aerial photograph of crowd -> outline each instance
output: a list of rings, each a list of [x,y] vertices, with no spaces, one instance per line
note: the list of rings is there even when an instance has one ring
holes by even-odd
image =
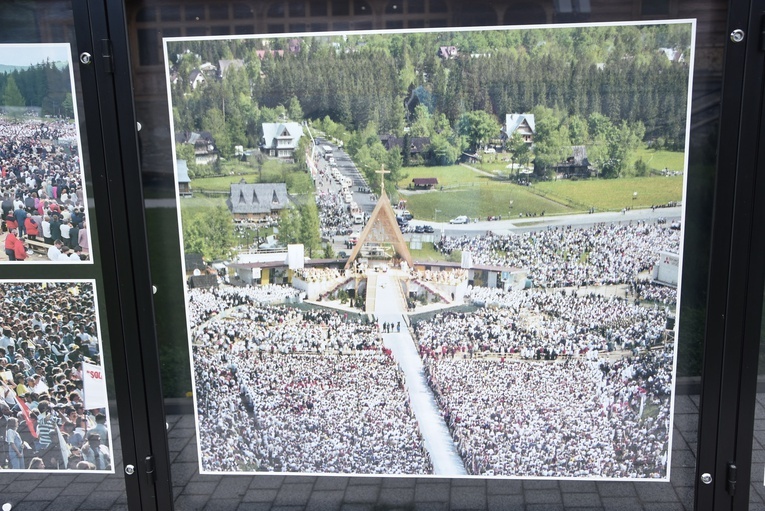
[[[5,250],[0,262],[66,263],[90,261],[90,245],[83,171],[79,150],[79,131],[75,121],[67,45],[47,46],[43,49],[17,45],[0,45],[0,206],[2,210],[0,221],[0,238]],[[18,60],[25,57],[29,64],[21,65]]]
[[[667,481],[670,475],[687,159],[687,126],[694,27],[693,22],[564,28],[362,33],[322,37],[169,38],[165,40],[168,88],[173,126],[188,335],[201,474],[335,474]],[[626,76],[639,76],[656,87],[615,86]],[[225,98],[225,115],[210,98]],[[553,81],[548,69],[565,68]]]
[[[0,317],[2,321],[0,340],[0,428],[3,440],[0,450],[0,472],[10,470],[83,471],[100,470],[112,472],[113,468],[112,438],[107,407],[84,391],[89,385],[85,364],[101,366],[103,362],[100,335],[96,318],[95,291],[93,282],[30,281],[28,282],[0,283]]]

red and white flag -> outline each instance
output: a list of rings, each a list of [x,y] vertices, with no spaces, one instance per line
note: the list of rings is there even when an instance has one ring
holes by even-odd
[[[24,417],[26,423],[30,432],[34,438],[38,438],[38,434],[34,423],[30,416],[29,410],[24,400],[17,396],[16,400],[21,410]]]

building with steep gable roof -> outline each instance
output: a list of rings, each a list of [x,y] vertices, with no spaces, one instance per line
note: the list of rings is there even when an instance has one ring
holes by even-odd
[[[244,61],[241,59],[222,59],[218,61],[219,78],[224,79],[229,69],[244,68]]]
[[[230,185],[230,194],[227,205],[236,220],[256,220],[267,217],[277,215],[283,210],[289,207],[290,202],[285,183],[246,183],[243,179],[238,183]]]
[[[303,128],[299,123],[291,122],[286,122],[282,123],[262,123],[263,139],[261,147],[262,151],[271,156],[290,161],[294,160],[295,153],[300,139],[303,135]]]
[[[529,144],[533,143],[533,139],[535,132],[535,118],[533,114],[521,114],[515,113],[513,114],[507,114],[505,125],[503,129],[504,138],[509,139],[514,133],[518,132],[523,138],[525,142]]]
[[[180,159],[176,160],[177,170],[177,178],[179,194],[182,197],[188,197],[192,196],[192,193],[190,183],[190,177],[189,177],[187,161]]]

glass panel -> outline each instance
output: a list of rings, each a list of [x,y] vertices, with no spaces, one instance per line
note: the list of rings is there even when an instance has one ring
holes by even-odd
[[[170,115],[157,110],[157,104],[167,101],[165,88],[155,84],[154,93],[137,102],[139,115],[156,126],[167,126],[162,135],[158,130],[151,141],[144,141],[147,200],[153,272],[168,292],[158,302],[159,339],[162,341],[163,383],[169,403],[179,412],[169,417],[172,435],[185,439],[172,454],[193,450],[193,456],[178,456],[173,468],[177,504],[212,502],[213,496],[199,495],[197,480],[217,483],[231,475],[199,475],[199,455],[205,464],[202,472],[258,471],[318,473],[327,471],[325,466],[307,470],[282,461],[277,452],[289,448],[278,443],[279,435],[237,446],[239,457],[213,441],[223,434],[201,424],[201,438],[197,431],[192,399],[186,396],[196,390],[203,419],[241,425],[252,420],[253,432],[273,428],[274,413],[264,413],[260,399],[283,399],[286,394],[302,400],[295,404],[295,415],[311,416],[327,404],[317,399],[328,390],[315,387],[327,382],[306,381],[284,388],[277,383],[253,383],[249,364],[260,364],[259,357],[289,357],[290,348],[274,342],[276,354],[255,347],[263,344],[261,327],[273,311],[250,305],[257,295],[275,284],[295,283],[295,271],[282,261],[258,265],[231,262],[229,254],[206,254],[201,261],[184,259],[186,275],[177,274],[182,263],[178,221],[214,203],[224,204],[224,213],[240,203],[254,205],[254,195],[249,192],[232,197],[231,190],[244,178],[243,190],[255,181],[284,181],[289,192],[323,186],[322,179],[301,182],[309,175],[289,170],[289,163],[282,161],[275,171],[268,170],[278,159],[289,159],[295,154],[277,144],[270,148],[263,140],[262,122],[286,123],[295,118],[304,120],[314,137],[318,166],[332,169],[325,146],[331,148],[340,174],[339,184],[332,170],[330,186],[340,189],[345,178],[352,201],[360,205],[361,221],[374,212],[369,194],[379,190],[379,176],[373,173],[383,165],[397,171],[395,160],[387,160],[387,153],[407,158],[406,176],[396,182],[387,182],[386,190],[407,201],[408,210],[415,216],[405,236],[423,280],[416,287],[410,283],[405,295],[418,313],[455,298],[441,290],[437,271],[463,264],[455,249],[470,251],[471,245],[495,238],[498,243],[489,252],[494,259],[483,264],[490,265],[533,266],[539,274],[531,277],[534,288],[519,293],[535,297],[537,310],[515,303],[511,318],[499,322],[471,324],[475,309],[439,316],[441,323],[432,319],[435,313],[415,315],[412,326],[404,322],[399,327],[414,334],[419,349],[431,365],[424,386],[438,397],[433,407],[444,415],[447,440],[456,438],[456,455],[466,472],[482,474],[477,480],[413,477],[270,477],[259,474],[229,481],[242,485],[241,497],[215,499],[215,505],[232,509],[256,499],[270,506],[326,501],[327,507],[341,507],[345,502],[378,507],[494,507],[508,505],[547,508],[692,509],[722,47],[718,42],[725,29],[726,3],[709,0],[701,10],[688,4],[678,12],[705,12],[698,22],[693,90],[705,91],[692,120],[686,125],[687,96],[665,95],[667,82],[661,82],[661,94],[646,85],[647,79],[628,79],[628,67],[638,65],[634,58],[617,59],[611,51],[624,52],[638,41],[651,40],[653,50],[642,55],[655,71],[689,73],[691,39],[664,25],[649,37],[630,39],[633,26],[619,36],[615,27],[607,38],[588,40],[582,32],[573,32],[567,49],[555,48],[536,31],[509,32],[503,43],[480,41],[467,37],[445,47],[447,53],[440,58],[437,53],[406,48],[412,74],[393,73],[384,76],[412,76],[405,101],[385,103],[385,87],[372,87],[375,98],[369,98],[370,85],[343,98],[341,86],[304,89],[307,82],[281,72],[280,60],[260,55],[248,77],[279,76],[279,87],[256,87],[257,95],[249,95],[261,114],[272,117],[258,122],[243,119],[235,131],[218,132],[231,155],[215,170],[215,162],[191,176],[191,198],[178,199],[183,213],[167,208],[168,200],[175,201],[177,181],[167,173],[177,156],[166,148],[177,135],[170,128]],[[550,439],[556,436],[558,421],[546,422],[545,435],[535,437],[531,428],[527,437],[537,439],[522,448],[525,474],[512,466],[512,455],[496,458],[506,445],[498,441],[496,444],[470,442],[497,432],[493,427],[508,411],[471,406],[459,408],[461,399],[484,398],[496,408],[516,387],[497,397],[491,393],[497,385],[487,385],[496,364],[526,364],[527,373],[512,381],[520,387],[531,384],[527,397],[542,390],[549,374],[539,367],[558,367],[563,372],[585,367],[598,357],[594,372],[574,371],[574,376],[552,379],[570,382],[570,392],[556,387],[554,405],[541,404],[539,414],[569,412],[587,415],[575,402],[591,405],[592,419],[615,425],[604,441],[614,448],[613,456],[586,458],[588,435],[567,435],[570,453]],[[426,21],[428,26],[494,25],[499,20],[510,23],[549,23],[560,17],[577,16],[577,22],[641,21],[640,9],[631,2],[591,6],[590,2],[569,2],[564,12],[525,2],[522,10],[504,2],[465,3],[430,0],[427,16],[408,17],[402,9],[387,11],[391,3],[375,7],[374,29],[409,26]],[[414,134],[428,132],[436,140],[445,138],[448,129],[458,130],[464,109],[485,111],[508,133],[507,115],[567,111],[566,121],[529,126],[527,136],[540,129],[567,139],[566,153],[553,151],[549,158],[556,170],[546,181],[523,153],[531,141],[536,145],[531,151],[543,164],[545,147],[541,140],[503,141],[500,129],[479,147],[463,149],[482,158],[466,163],[481,172],[467,171],[465,166],[441,168],[431,158],[448,155],[447,141],[435,152]],[[644,251],[653,254],[639,265],[638,273],[613,277],[592,272],[599,266],[621,267],[642,238],[657,235],[679,250],[678,226],[682,228],[684,251],[695,256],[683,265],[675,370],[673,366],[675,288],[649,282],[655,279],[667,283],[678,261],[670,256],[658,259],[654,246]],[[356,325],[353,335],[365,340],[367,315],[355,316],[368,293],[349,284],[333,298],[332,290],[312,305],[323,306],[331,302],[348,308],[348,316],[330,317],[318,328],[301,302],[291,304],[290,314],[303,314],[303,329],[317,328],[316,344],[325,342],[326,334],[347,324]],[[331,267],[330,246],[338,272],[355,247],[351,235],[358,225],[351,211],[317,220],[324,237],[310,259]],[[601,117],[610,121],[612,127],[640,118],[645,131],[636,134],[638,140],[626,167],[612,180],[582,176],[596,166],[596,172],[616,170],[606,157],[609,137],[606,133],[598,142]],[[542,269],[523,259],[518,264],[509,264],[507,254],[542,244],[554,208],[579,211],[587,222],[598,225],[572,226],[569,230],[551,227],[551,232],[574,243],[542,260]],[[531,337],[601,340],[596,356],[589,345],[547,354],[527,347],[522,352],[493,351],[497,337],[525,334]],[[481,82],[481,78],[500,70],[497,44],[506,44],[509,55],[528,54],[549,67],[571,66],[572,83],[540,70],[515,73],[512,79]],[[190,311],[208,330],[201,334],[197,362],[225,355],[225,364],[217,364],[214,370],[189,360],[188,339],[184,333],[184,281],[194,286],[221,280],[219,290],[206,293],[196,288]],[[274,243],[273,220],[234,222],[230,245],[240,251],[248,247],[263,253]],[[199,106],[204,106],[207,119],[183,102],[173,106],[177,121],[201,134],[213,120],[208,107],[217,103],[200,97]],[[350,12],[351,2],[333,0],[329,16],[321,14],[326,2],[311,2],[310,13],[335,30],[349,25],[336,21]],[[562,313],[550,304],[569,303],[579,318],[601,317],[613,313],[615,320],[609,324],[600,319],[588,325],[562,327],[552,333]],[[503,286],[514,278],[511,271],[487,270],[471,275],[468,284],[474,289]],[[526,198],[497,203],[492,195],[502,187],[511,186],[545,203],[537,211]],[[617,258],[597,263],[602,255],[595,237],[608,233],[606,246],[611,247],[615,238],[625,242],[624,252],[606,252]],[[462,83],[450,72],[448,80],[438,81],[441,67],[476,66],[473,77]],[[296,378],[322,358],[311,353],[294,355],[294,374]],[[403,111],[403,125],[410,129],[400,133],[401,145],[391,136],[398,129],[385,121],[399,108]],[[535,235],[519,231],[520,247],[511,246],[515,237],[505,232],[506,221],[538,231]],[[428,458],[418,446],[409,450],[411,462],[429,474]],[[136,66],[135,81],[164,81],[164,74]],[[681,210],[669,205],[682,199],[678,188],[671,188],[686,178],[685,221],[679,224]],[[385,394],[391,397],[381,407],[401,397],[399,391],[413,385],[411,377],[403,378]],[[400,334],[398,321],[381,318],[384,339]],[[364,255],[370,262],[392,248],[364,245]],[[249,298],[237,298],[230,285],[253,282]],[[464,351],[446,339],[449,333],[464,333]],[[458,363],[485,368],[449,373],[445,368]],[[572,192],[604,182],[610,192]],[[286,314],[281,318],[284,333],[294,331],[294,318]],[[128,11],[139,9],[154,3],[152,0],[128,1]],[[249,167],[242,175],[226,177],[228,165]],[[269,38],[268,47],[288,50],[289,41]],[[359,146],[378,139],[383,147],[358,153]],[[358,402],[371,417],[377,410],[368,404],[370,394]],[[617,188],[626,186],[618,195],[620,200],[610,205],[603,203]],[[577,44],[588,57],[564,58]],[[202,348],[205,342],[219,342],[231,351]],[[225,122],[238,123],[228,99]],[[455,247],[439,245],[441,227]],[[411,406],[405,397],[396,413],[406,416]],[[450,108],[447,97],[461,90],[465,101],[454,101]],[[281,236],[290,236],[289,221],[276,226]],[[330,447],[331,442],[318,442],[303,454]],[[380,283],[392,277],[392,267],[377,274]],[[297,419],[282,424],[296,431],[305,424]],[[501,307],[484,309],[484,314],[511,314]],[[437,131],[432,117],[424,114],[445,113]],[[587,146],[589,164],[583,164],[583,154],[573,145]],[[254,328],[245,335],[236,329],[237,321]],[[341,458],[323,457],[327,463],[344,468]],[[602,471],[594,480],[577,480],[591,471]],[[265,25],[270,33],[290,29],[282,25]],[[185,149],[187,160],[199,161],[196,150]],[[662,481],[632,483],[637,475]],[[619,374],[632,383],[617,390]],[[374,434],[374,425],[349,436]],[[439,185],[429,191],[427,179],[439,178]],[[650,323],[649,337],[634,337]],[[441,336],[429,345],[425,339],[434,331]],[[230,408],[218,407],[216,399],[224,396]],[[449,12],[454,15],[429,18],[430,13]],[[566,477],[559,471],[560,464],[573,471]],[[650,195],[659,188],[670,195],[659,197]],[[397,288],[389,283],[380,293],[394,292]],[[344,233],[331,223],[350,224]],[[614,290],[610,297],[597,298],[605,289]],[[480,383],[469,379],[485,369]],[[364,355],[350,340],[347,349]],[[195,389],[191,372],[198,381],[206,381]],[[611,74],[614,65],[627,74]],[[344,196],[338,198],[341,211],[346,205]],[[684,147],[685,133],[689,130],[689,147]],[[268,205],[271,201],[261,196],[257,202]],[[323,100],[320,90],[333,92]],[[364,126],[374,126],[376,131],[364,132]],[[491,203],[502,209],[485,210]],[[459,224],[463,215],[472,223]],[[257,372],[257,377],[267,379],[266,372]],[[490,58],[485,45],[493,44]],[[504,429],[507,436],[520,433]],[[493,179],[486,187],[480,181]]]
[[[415,13],[423,13],[425,8],[425,0],[408,0],[408,11],[410,14]]]
[[[441,13],[448,11],[447,3],[442,0],[430,0],[430,13]]]
[[[365,16],[372,15],[373,12],[371,7],[366,1],[362,0],[356,0],[354,3],[354,14],[357,16]]]
[[[195,4],[191,5],[185,5],[185,19],[188,21],[196,21],[205,20],[205,6],[202,4]]]
[[[160,8],[160,13],[161,21],[165,22],[180,21],[181,19],[180,6],[171,6],[167,7]],[[141,20],[144,21],[154,21],[152,20]]]
[[[305,3],[302,1],[293,1],[289,3],[289,17],[305,17]]]
[[[82,92],[74,29],[74,14],[70,2],[48,2],[2,3],[0,18],[15,29],[0,31],[0,192],[3,215],[0,236],[6,250],[0,258],[0,404],[0,505],[5,509],[60,507],[64,509],[119,509],[127,506],[120,433],[114,397],[115,387],[109,332],[106,322],[105,290],[93,188],[104,186],[92,171],[85,120],[86,102]],[[136,18],[155,20],[155,8],[146,8]]]
[[[765,321],[763,321],[762,327],[759,357],[754,427],[752,446],[751,482],[749,500],[749,510],[754,511],[765,507],[765,392],[763,388],[765,369]]]
[[[253,12],[252,8],[245,4],[234,4],[233,9],[234,7],[234,19],[250,18],[254,17],[253,16]]]
[[[229,18],[229,10],[228,5],[213,5],[208,6],[209,20],[224,20]]]
[[[276,2],[269,7],[267,14],[269,18],[277,18],[284,17],[284,4],[281,2]]]
[[[310,10],[311,16],[327,16],[327,2],[319,0],[311,0],[310,5]]]
[[[332,16],[348,16],[350,13],[350,2],[343,0],[331,0],[332,10]]]

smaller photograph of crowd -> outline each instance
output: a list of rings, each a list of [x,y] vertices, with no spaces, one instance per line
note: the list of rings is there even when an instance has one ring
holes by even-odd
[[[113,437],[110,425],[100,331],[98,323],[94,281],[2,281],[0,285],[0,440],[0,472],[36,471],[92,471],[113,472]]]
[[[85,189],[69,44],[0,44],[0,206],[2,213],[0,220],[0,241],[4,248],[0,263],[92,263],[87,213],[88,204]]]

